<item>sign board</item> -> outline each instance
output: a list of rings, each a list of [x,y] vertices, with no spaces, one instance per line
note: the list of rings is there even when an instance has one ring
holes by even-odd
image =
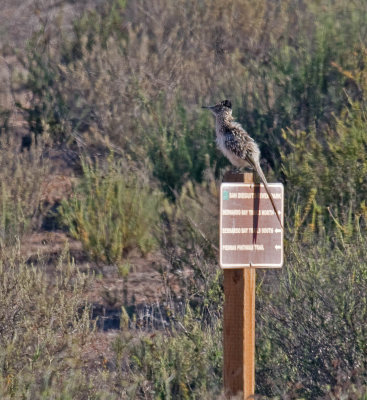
[[[283,232],[266,190],[262,184],[246,183],[222,183],[220,197],[220,264],[222,268],[242,268],[247,267],[280,268],[283,263]],[[269,183],[268,186],[280,215],[283,225],[284,213],[284,186],[280,183]]]

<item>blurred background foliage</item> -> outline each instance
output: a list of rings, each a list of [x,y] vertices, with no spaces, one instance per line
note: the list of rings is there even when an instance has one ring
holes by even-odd
[[[9,73],[8,103],[0,102],[0,270],[2,293],[21,293],[16,312],[1,302],[0,330],[14,329],[1,340],[0,387],[2,398],[109,399],[120,398],[171,399],[206,399],[221,398],[221,324],[223,300],[221,274],[217,262],[218,185],[229,164],[215,147],[213,117],[199,107],[231,97],[235,116],[262,147],[262,164],[268,179],[285,183],[286,263],[281,271],[259,272],[257,291],[257,391],[259,398],[367,399],[366,297],[367,139],[366,103],[367,83],[367,5],[365,1],[327,0],[298,1],[208,0],[113,0],[109,2],[83,0],[75,13],[66,13],[76,2],[64,0],[58,4],[44,0],[29,0],[31,21],[36,21],[26,41],[13,46],[6,43],[6,33],[0,31],[1,56]],[[53,210],[56,226],[81,242],[88,259],[99,264],[123,265],[128,253],[138,249],[141,257],[159,251],[155,264],[165,287],[161,328],[145,330],[123,309],[121,315],[121,330],[102,366],[93,369],[79,352],[86,337],[97,334],[88,322],[88,306],[82,304],[81,273],[70,260],[61,262],[59,270],[68,277],[68,283],[53,285],[52,310],[64,307],[67,297],[73,305],[58,325],[47,325],[48,280],[22,261],[17,251],[25,234],[39,229],[45,216],[43,182],[53,169],[52,150],[68,154],[68,165],[74,172],[73,192]],[[26,337],[30,347],[14,353],[20,337]],[[66,342],[49,341],[54,328]],[[22,133],[14,122],[19,118],[24,122]],[[37,312],[26,313],[32,301]]]

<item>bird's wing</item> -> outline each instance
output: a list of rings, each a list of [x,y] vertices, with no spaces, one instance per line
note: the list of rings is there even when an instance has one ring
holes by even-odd
[[[253,142],[252,138],[240,127],[235,126],[230,128],[226,129],[225,134],[225,138],[224,143],[226,148],[238,157],[244,159],[246,159],[248,152],[251,151],[251,145]]]

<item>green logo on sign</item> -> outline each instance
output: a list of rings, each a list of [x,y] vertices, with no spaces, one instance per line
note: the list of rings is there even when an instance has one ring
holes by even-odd
[[[229,198],[229,192],[227,191],[223,191],[223,200],[228,200]]]

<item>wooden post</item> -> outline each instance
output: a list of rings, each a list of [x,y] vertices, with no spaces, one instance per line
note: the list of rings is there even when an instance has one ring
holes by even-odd
[[[224,313],[223,339],[224,351],[224,384],[225,392],[228,397],[233,396],[241,392],[245,400],[249,399],[254,395],[255,385],[255,297],[256,269],[247,267],[242,269],[224,269],[224,292],[225,296]],[[223,182],[253,183],[253,173],[239,174],[227,173],[224,177]]]

